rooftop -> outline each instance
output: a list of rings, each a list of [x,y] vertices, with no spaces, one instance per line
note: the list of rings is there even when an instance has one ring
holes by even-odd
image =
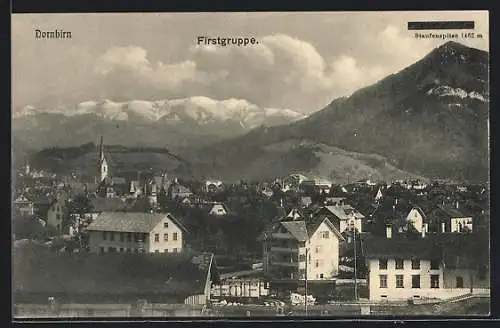
[[[148,233],[163,219],[167,217],[173,221],[182,229],[185,230],[182,224],[171,215],[172,214],[164,213],[118,212],[103,212],[88,226],[87,230],[92,231],[105,231],[128,232]]]

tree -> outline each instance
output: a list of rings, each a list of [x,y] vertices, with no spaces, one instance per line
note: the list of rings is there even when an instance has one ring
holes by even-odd
[[[85,229],[91,222],[91,217],[85,215],[93,212],[93,205],[89,198],[84,195],[77,195],[74,199],[70,200],[69,205],[69,211],[70,215],[68,221],[68,225],[73,228],[76,232],[74,238],[79,242],[81,249],[86,249],[88,245],[88,235],[85,231]]]

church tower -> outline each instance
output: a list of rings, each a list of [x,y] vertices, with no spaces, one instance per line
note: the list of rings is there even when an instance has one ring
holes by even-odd
[[[99,150],[98,171],[98,175],[99,183],[104,181],[108,176],[108,165],[106,159],[104,155],[104,151],[103,138],[101,135],[100,142]]]

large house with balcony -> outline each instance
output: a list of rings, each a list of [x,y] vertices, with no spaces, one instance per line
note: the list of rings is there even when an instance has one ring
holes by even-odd
[[[138,253],[142,252],[151,253],[174,253],[183,252],[186,247],[186,236],[187,230],[179,219],[168,213],[144,213],[122,212],[102,212],[87,228],[89,235],[89,247],[91,252],[101,253],[110,252],[119,252]]]
[[[403,301],[413,299],[446,299],[471,293],[474,289],[489,292],[488,248],[487,244],[479,243],[471,236],[458,235],[453,238],[448,236],[444,239],[442,235],[427,236],[424,232],[421,238],[417,233],[412,239],[400,234],[393,236],[388,229],[386,237],[376,236],[364,236],[362,245],[368,271],[369,300],[374,301]]]
[[[306,280],[313,284],[317,282],[323,283],[334,282],[339,270],[339,243],[345,240],[338,230],[326,216],[322,215],[307,216],[292,210],[289,214],[276,222],[260,236],[263,246],[263,261],[264,273],[267,279],[271,284],[271,289],[280,289],[295,290]]]

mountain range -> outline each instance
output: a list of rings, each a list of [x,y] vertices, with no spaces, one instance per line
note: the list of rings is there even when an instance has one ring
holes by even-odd
[[[32,151],[52,146],[73,147],[89,141],[95,141],[98,135],[102,135],[107,142],[114,144],[123,144],[127,146],[182,147],[193,145],[200,145],[243,134],[260,125],[272,126],[296,121],[305,118],[303,114],[287,109],[261,108],[242,99],[229,99],[220,101],[205,97],[198,96],[188,98],[152,101],[137,100],[122,102],[117,102],[106,99],[85,101],[73,106],[65,106],[57,108],[37,108],[29,105],[13,113],[13,137],[18,149],[29,147]],[[61,126],[65,129],[56,128]]]
[[[13,121],[14,148],[29,145],[40,148],[52,145],[71,146],[93,140],[102,133],[108,143],[129,146],[145,145],[170,148],[188,161],[179,163],[173,173],[178,175],[211,176],[232,179],[242,178],[250,179],[281,175],[296,171],[342,180],[348,180],[366,177],[386,179],[394,176],[441,178],[462,181],[487,181],[489,172],[489,81],[489,52],[467,47],[457,42],[447,42],[410,66],[346,97],[336,99],[323,109],[306,117],[293,111],[259,108],[242,100],[228,100],[219,102],[203,97],[196,97],[178,100],[150,102],[135,101],[123,103],[107,101],[93,101],[81,103],[70,111],[25,109],[17,113]]]
[[[489,178],[489,141],[488,136],[489,122],[489,75],[488,52],[468,47],[456,42],[447,42],[434,50],[417,62],[397,73],[389,76],[372,85],[359,90],[349,97],[336,99],[325,108],[296,123],[269,128],[265,127],[256,129],[243,136],[205,147],[197,154],[210,154],[210,158],[203,156],[204,161],[197,167],[210,171],[206,174],[229,170],[234,176],[243,175],[252,167],[256,172],[281,171],[289,171],[289,157],[300,149],[300,161],[304,169],[313,170],[320,166],[325,156],[332,162],[352,167],[343,156],[332,156],[336,152],[325,151],[325,146],[333,146],[348,152],[382,155],[384,159],[382,166],[388,165],[426,177],[463,181],[485,182]],[[293,147],[270,164],[266,159],[273,156],[274,152],[269,150],[269,145],[294,142],[297,147]],[[346,175],[346,170],[337,171],[332,164],[332,170],[325,169],[322,173],[329,176]],[[310,146],[299,146],[305,142]]]

